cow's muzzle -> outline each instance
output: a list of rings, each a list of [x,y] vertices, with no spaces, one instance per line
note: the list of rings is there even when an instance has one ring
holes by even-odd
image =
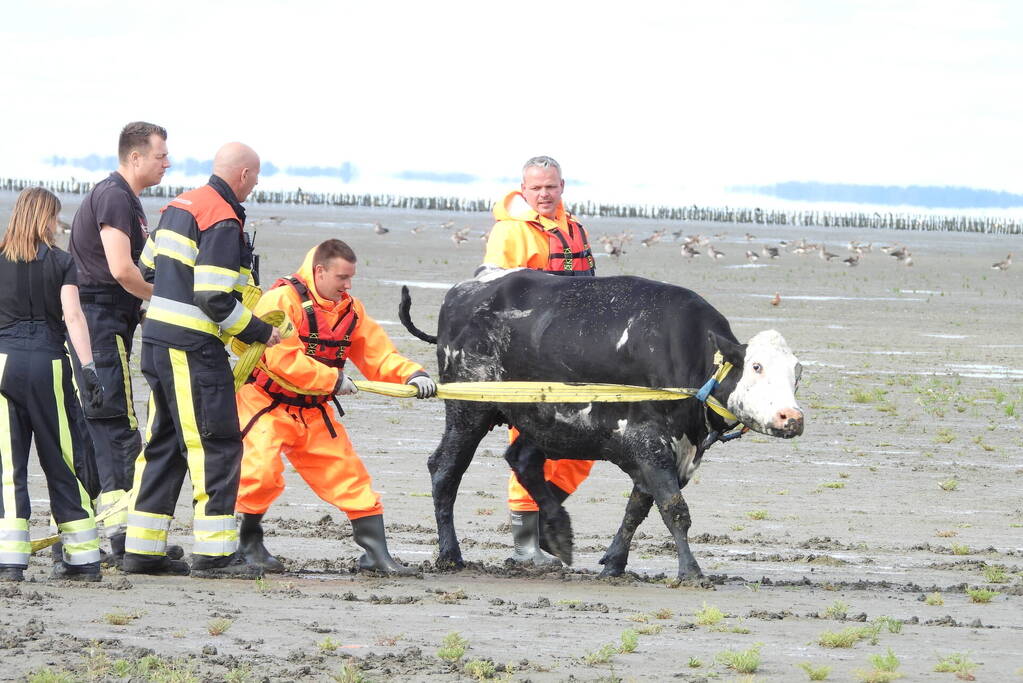
[[[804,416],[802,411],[797,408],[786,408],[778,411],[773,418],[770,430],[772,435],[784,438],[792,438],[802,434],[804,427]]]

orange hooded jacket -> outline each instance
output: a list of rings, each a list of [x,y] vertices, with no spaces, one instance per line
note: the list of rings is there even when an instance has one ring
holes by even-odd
[[[493,213],[497,222],[493,228],[488,239],[483,263],[507,269],[522,267],[538,270],[546,270],[550,255],[549,238],[545,235],[527,224],[538,223],[546,230],[560,230],[567,236],[569,228],[568,217],[563,204],[559,204],[555,218],[550,219],[541,215],[531,208],[519,190],[509,193],[493,206]]]
[[[362,303],[357,299],[345,293],[345,298],[351,298],[353,309],[358,317],[358,323],[352,333],[348,357],[368,380],[398,383],[404,383],[416,374],[425,374],[423,367],[399,354],[383,328],[367,314]],[[308,394],[331,394],[338,380],[339,371],[306,355],[303,343],[294,335],[265,350],[263,361],[273,374],[298,387],[303,387]],[[259,300],[254,311],[257,316],[273,310],[281,310],[298,327],[305,318],[300,297],[293,287],[285,285],[268,290]],[[295,275],[308,285],[310,299],[331,326],[337,323],[339,316],[346,308],[346,301],[335,302],[322,298],[315,288],[312,260],[317,247],[313,247],[307,254],[301,266]]]

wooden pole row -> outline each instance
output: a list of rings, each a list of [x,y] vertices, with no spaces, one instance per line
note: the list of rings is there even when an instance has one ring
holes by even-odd
[[[757,208],[703,207],[695,205],[680,207],[629,204],[621,205],[577,201],[566,206],[574,215],[745,224],[894,229],[898,230],[964,232],[995,234],[1023,234],[1023,220],[996,216],[853,212],[841,213],[799,210],[764,210]],[[293,191],[277,191],[255,190],[248,199],[249,203],[372,207],[467,212],[490,212],[492,204],[491,200],[450,197],[414,197],[386,194],[324,193],[303,192],[300,188]],[[0,189],[18,192],[30,186],[42,186],[57,193],[84,194],[91,190],[92,183],[77,181],[37,181],[1,178]],[[172,198],[192,187],[157,185],[146,190],[142,196]]]

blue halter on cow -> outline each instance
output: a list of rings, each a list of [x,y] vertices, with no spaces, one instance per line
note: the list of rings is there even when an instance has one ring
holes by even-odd
[[[747,344],[739,344],[724,316],[696,293],[680,287],[635,277],[551,278],[542,273],[519,269],[486,271],[449,289],[441,309],[436,337],[423,332],[411,322],[409,292],[403,288],[399,317],[412,334],[436,345],[441,383],[476,381],[536,381],[615,384],[660,388],[708,386],[709,395],[728,410],[716,411],[700,400],[573,403],[495,403],[446,400],[446,426],[441,442],[429,460],[439,538],[439,566],[464,566],[454,526],[453,509],[459,483],[482,438],[496,423],[515,426],[522,435],[507,448],[506,459],[540,507],[543,530],[549,549],[568,565],[573,560],[570,517],[543,481],[544,459],[599,459],[613,462],[632,478],[634,486],[622,525],[602,560],[604,575],[619,575],[624,571],[633,534],[655,502],[677,545],[679,579],[691,580],[703,576],[686,540],[691,518],[681,491],[700,463],[704,451],[722,435],[740,425],[775,437],[792,438],[803,432],[803,414],[794,396],[802,368],[780,334],[772,330],[757,333]],[[725,375],[724,362],[734,367]]]

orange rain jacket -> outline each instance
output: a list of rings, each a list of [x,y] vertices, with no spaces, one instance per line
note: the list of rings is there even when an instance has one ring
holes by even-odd
[[[562,274],[593,275],[594,263],[586,233],[582,226],[559,204],[555,218],[551,219],[541,215],[529,206],[521,192],[512,191],[493,206],[493,212],[497,222],[490,234],[483,263],[503,268],[514,268],[523,267]],[[565,271],[563,253],[566,248],[571,252],[573,264]]]
[[[247,427],[236,511],[253,514],[264,513],[284,489],[282,452],[322,499],[344,511],[351,519],[383,513],[379,495],[372,490],[370,477],[348,438],[346,431],[329,406],[314,404],[305,407],[285,404],[274,405],[274,399],[259,385],[249,382],[238,391],[239,423]],[[347,295],[337,303],[322,298],[315,290],[312,263],[315,246],[308,253],[296,276],[306,284],[318,317],[329,329],[348,313],[350,303],[358,321],[351,333],[347,356],[369,380],[403,383],[414,376],[426,373],[420,365],[400,355],[380,325],[367,315],[361,301]],[[266,350],[262,360],[273,374],[311,394],[332,394],[341,371],[307,355],[305,346],[295,335]],[[305,323],[306,316],[298,292],[288,283],[265,292],[255,307],[257,316],[272,310],[282,310],[298,329]]]
[[[555,219],[544,217],[531,208],[520,191],[512,191],[493,206],[493,214],[497,221],[488,238],[483,263],[503,268],[527,267],[535,270],[548,271],[551,260],[551,238],[545,231],[559,230],[571,240],[581,241],[588,252],[589,246],[580,225],[559,205]],[[586,478],[593,466],[593,460],[548,460],[545,464],[545,479],[571,495]],[[538,506],[512,471],[508,481],[508,505],[512,511],[537,511]],[[514,440],[519,433],[513,427],[510,431],[510,440]],[[570,222],[580,228],[579,233],[569,231]],[[592,256],[588,256],[589,269],[593,266]]]

